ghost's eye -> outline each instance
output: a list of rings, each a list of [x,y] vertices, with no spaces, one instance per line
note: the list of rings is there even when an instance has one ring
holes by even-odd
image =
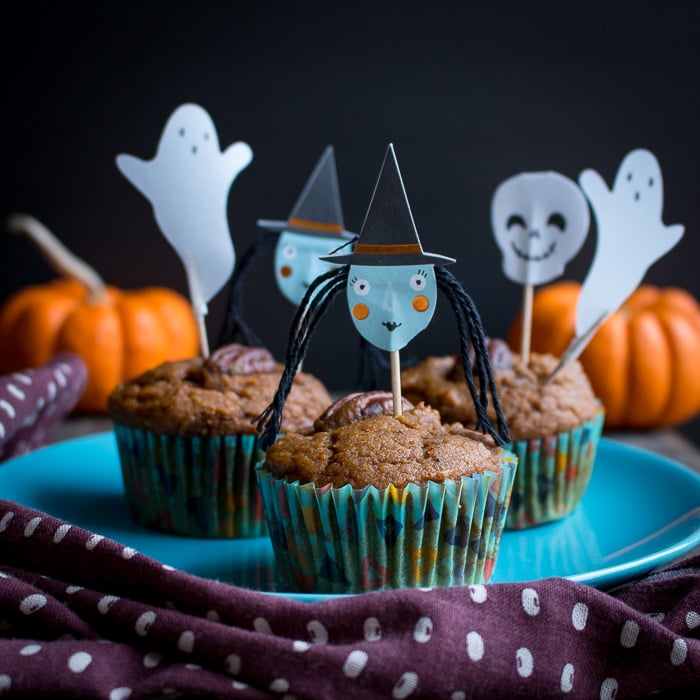
[[[425,275],[421,273],[418,273],[411,276],[409,283],[412,290],[417,291],[423,291],[426,287],[426,279]]]
[[[562,233],[566,227],[566,223],[565,219],[561,213],[555,212],[549,216],[547,223],[548,226],[557,227]]]
[[[292,259],[296,257],[297,251],[296,245],[288,244],[283,247],[281,252],[284,258],[288,259]]]
[[[368,294],[371,288],[369,283],[366,279],[360,278],[356,278],[352,280],[352,286],[353,290],[356,294],[360,296],[364,296]]]
[[[507,221],[506,228],[509,229],[515,226],[519,226],[526,229],[526,223],[524,219],[521,215],[517,214],[512,214]]]
[[[180,128],[178,132],[180,137],[184,137],[185,135],[185,130],[184,128]]]
[[[650,177],[648,183],[650,188],[651,187],[654,185],[654,179]]]

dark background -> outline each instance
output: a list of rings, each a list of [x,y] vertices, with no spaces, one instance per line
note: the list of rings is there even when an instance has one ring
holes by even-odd
[[[489,222],[490,197],[499,182],[520,171],[555,170],[575,179],[586,166],[597,169],[610,185],[623,156],[634,147],[647,147],[659,158],[665,182],[664,223],[684,223],[687,231],[680,244],[652,267],[645,280],[657,285],[678,285],[699,296],[698,254],[699,70],[700,11],[696,3],[483,3],[412,2],[397,4],[206,2],[26,3],[3,9],[0,62],[3,78],[2,133],[3,186],[0,190],[0,217],[19,210],[36,216],[111,283],[126,288],[162,284],[186,293],[183,268],[155,224],[150,205],[117,170],[113,160],[120,151],[151,159],[167,117],[182,102],[197,102],[211,113],[223,149],[238,139],[250,143],[255,159],[234,183],[229,200],[229,222],[238,257],[259,235],[256,218],[285,218],[325,145],[335,146],[346,227],[359,230],[388,142],[393,142],[424,249],[458,258],[452,269],[478,304],[488,334],[504,335],[520,303],[521,288],[503,277]],[[305,366],[334,389],[350,387],[357,371],[357,337],[341,297],[317,333]],[[273,352],[281,358],[294,308],[276,292],[269,255],[250,278],[245,295],[246,316]],[[27,241],[2,233],[0,300],[24,285],[48,280],[54,275]],[[441,301],[432,326],[406,348],[414,357],[455,351],[455,327],[447,304]],[[583,250],[567,269],[565,276],[582,281],[593,255],[594,228]],[[223,319],[225,292],[210,303],[209,336],[213,343]],[[683,428],[700,443],[700,419]]]

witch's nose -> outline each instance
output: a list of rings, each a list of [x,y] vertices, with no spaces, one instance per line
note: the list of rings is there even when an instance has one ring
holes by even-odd
[[[387,284],[383,300],[383,308],[388,311],[395,312],[399,311],[400,305],[399,298],[395,291],[393,286],[390,280]]]

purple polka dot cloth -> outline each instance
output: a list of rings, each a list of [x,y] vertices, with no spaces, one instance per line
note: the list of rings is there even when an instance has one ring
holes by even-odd
[[[0,376],[0,461],[23,454],[49,443],[59,422],[70,413],[82,395],[87,382],[87,366],[77,354],[65,352],[56,355],[52,360],[38,367]]]
[[[692,697],[700,688],[700,557],[692,557],[607,593],[565,579],[420,590],[385,591],[309,603],[239,588],[172,569],[121,544],[16,503],[0,500],[0,695],[11,697],[79,697],[112,700],[174,696],[226,698],[443,698],[622,698],[643,696],[657,691],[668,697]]]

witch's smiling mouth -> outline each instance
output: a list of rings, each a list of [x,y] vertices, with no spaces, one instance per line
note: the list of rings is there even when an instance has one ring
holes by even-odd
[[[394,330],[402,325],[400,322],[388,322],[384,321],[386,322],[382,322],[382,325],[386,327],[389,332],[394,331]]]
[[[520,258],[527,261],[534,261],[534,262],[546,260],[548,258],[552,255],[556,247],[556,241],[551,243],[548,249],[544,251],[541,255],[529,255],[525,252],[517,248],[514,242],[511,243],[511,246],[516,255]]]

